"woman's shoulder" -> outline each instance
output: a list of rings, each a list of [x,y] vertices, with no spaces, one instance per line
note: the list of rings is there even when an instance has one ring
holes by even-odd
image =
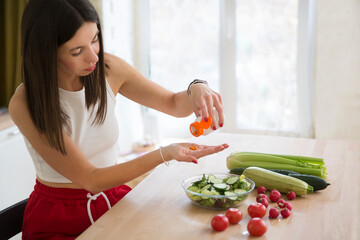
[[[132,67],[122,59],[121,58],[114,55],[113,54],[106,53],[104,54],[105,62],[106,66],[107,64],[106,73],[106,77],[109,83],[114,90],[115,88],[117,93],[123,84],[127,81],[127,79],[131,78]]]
[[[109,53],[105,53],[104,56],[105,60],[105,64],[108,66],[107,71],[107,72],[111,71],[110,72],[122,71],[131,66],[125,62],[123,59],[115,55]]]
[[[26,99],[26,95],[25,88],[23,84],[21,84],[16,90],[12,97],[11,98],[9,104],[9,112],[11,117],[16,124],[18,124],[19,120],[24,118],[23,117],[23,116],[28,113]]]
[[[16,106],[19,107],[18,105],[22,105],[26,103],[26,95],[25,88],[24,84],[20,84],[16,89],[13,95],[10,100],[9,107],[13,105],[17,105]]]

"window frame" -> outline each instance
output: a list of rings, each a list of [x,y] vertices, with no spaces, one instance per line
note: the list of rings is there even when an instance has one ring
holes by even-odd
[[[314,51],[315,37],[314,30],[315,26],[316,0],[299,0],[298,15],[298,27],[296,71],[296,79],[298,88],[298,92],[297,120],[296,131],[253,130],[237,128],[236,123],[236,47],[235,30],[236,18],[235,14],[236,4],[236,0],[228,0],[224,1],[219,1],[220,10],[219,47],[219,90],[222,97],[224,109],[226,116],[226,123],[221,131],[233,133],[251,134],[272,135],[299,137],[313,137],[314,133],[313,128],[313,111],[312,107],[313,97],[314,59]],[[133,51],[134,67],[146,77],[151,78],[150,45],[150,0],[133,0],[134,47]],[[147,111],[142,106],[142,113],[143,123],[145,120]]]
[[[296,77],[298,89],[297,94],[298,103],[297,114],[297,131],[252,130],[237,128],[236,123],[236,51],[235,30],[236,18],[235,14],[236,4],[236,0],[229,0],[225,1],[220,1],[220,91],[223,100],[223,104],[226,114],[226,123],[223,129],[224,132],[249,134],[272,135],[299,137],[313,137],[313,111],[312,107],[313,97],[313,90],[312,86],[314,75],[314,52],[315,36],[314,32],[315,24],[315,8],[316,4],[315,0],[299,0],[298,17],[298,26]]]

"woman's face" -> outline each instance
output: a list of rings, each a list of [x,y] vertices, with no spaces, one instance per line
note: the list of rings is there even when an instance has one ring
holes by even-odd
[[[75,78],[79,76],[85,76],[91,73],[96,67],[96,63],[98,62],[99,44],[98,33],[98,29],[96,23],[92,22],[85,22],[77,31],[73,37],[68,41],[61,45],[58,49],[57,57],[58,63],[58,67],[57,71],[59,80],[71,79]]]

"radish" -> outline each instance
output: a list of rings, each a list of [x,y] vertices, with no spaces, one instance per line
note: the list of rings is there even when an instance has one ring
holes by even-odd
[[[269,211],[269,218],[277,218],[278,217],[280,213],[279,212],[276,208],[272,207]]]
[[[283,199],[279,199],[277,202],[277,204],[279,207],[280,208],[284,208],[285,206],[285,201]]]
[[[256,198],[257,203],[258,202],[262,199],[265,198],[267,200],[268,200],[268,196],[264,194],[258,194]]]
[[[257,193],[260,194],[264,194],[268,191],[267,190],[264,186],[260,186],[257,190]]]
[[[284,207],[281,211],[281,214],[283,218],[288,218],[289,217],[291,213],[289,209],[285,208]]]
[[[292,200],[296,198],[296,195],[294,191],[291,191],[287,193],[287,196],[288,200]]]
[[[278,190],[274,189],[270,192],[270,197],[269,197],[272,202],[276,202],[281,198],[281,194]]]
[[[292,205],[290,203],[286,202],[284,203],[284,207],[290,210],[292,210]]]
[[[269,204],[267,198],[261,198],[258,202],[262,204],[267,208]]]

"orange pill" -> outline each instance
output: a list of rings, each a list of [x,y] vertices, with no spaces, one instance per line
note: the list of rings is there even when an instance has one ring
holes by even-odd
[[[192,146],[188,149],[195,150],[198,148],[196,146]]]

